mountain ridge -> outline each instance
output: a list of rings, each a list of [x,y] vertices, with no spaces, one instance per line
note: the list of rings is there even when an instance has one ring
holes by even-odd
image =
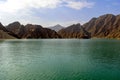
[[[112,14],[106,14],[104,15],[103,15],[97,18],[93,19],[92,19],[88,22],[83,25],[85,29],[89,32],[90,32],[92,37],[101,38],[120,38],[120,35],[115,35],[120,33],[118,30],[120,30],[120,15],[116,15],[116,16]]]
[[[31,39],[30,38],[32,39],[36,38],[34,39],[43,38],[59,38],[61,37],[57,34],[58,33],[50,29],[46,28],[44,28],[40,25],[26,24],[28,25],[21,25],[21,24],[17,22],[14,22],[5,27],[8,29],[8,30],[14,33],[20,37],[23,38]]]
[[[58,30],[58,35],[59,33],[62,37],[63,38],[90,38],[90,34],[84,29],[80,23],[76,24],[74,24],[65,28],[60,30],[59,32]]]
[[[24,38],[28,39],[30,38],[34,39],[49,38],[82,38],[86,39],[91,38],[120,38],[120,14],[116,15],[110,14],[105,14],[103,15],[102,15],[98,17],[94,17],[86,23],[82,25],[80,23],[71,25],[67,27],[60,27],[62,28],[58,30],[60,31],[56,31],[49,28],[45,28],[40,25],[35,25],[31,24],[23,25],[19,22],[18,21],[11,23],[5,27],[0,23],[0,36],[2,36],[4,34],[10,38],[22,38],[20,39]],[[7,39],[7,37],[0,37],[0,39],[4,39],[3,38]],[[58,24],[58,25],[55,26],[62,26]]]

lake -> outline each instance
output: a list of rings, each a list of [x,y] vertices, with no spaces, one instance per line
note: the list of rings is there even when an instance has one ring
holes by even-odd
[[[120,40],[98,39],[32,39],[29,40],[25,39],[23,40],[0,40],[0,80],[120,80]]]

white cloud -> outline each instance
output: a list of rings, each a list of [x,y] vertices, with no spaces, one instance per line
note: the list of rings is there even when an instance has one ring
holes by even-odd
[[[59,6],[63,6],[62,2],[63,3],[66,3],[65,6],[75,9],[81,9],[85,7],[87,8],[91,8],[94,4],[93,2],[88,2],[85,0],[80,1],[70,0],[11,0],[3,1],[4,0],[0,1],[0,11],[9,12],[14,12],[25,9],[36,8],[55,8]]]
[[[85,8],[92,8],[94,4],[93,2],[81,1],[83,2],[79,1],[80,2],[74,1],[69,1],[71,2],[67,2],[69,3],[65,6],[78,10]]]
[[[2,23],[7,24],[14,21],[19,21],[23,23],[38,23],[42,24],[43,22],[43,25],[47,23],[48,22],[44,21],[39,17],[34,16],[32,11],[30,10],[34,8],[40,10],[41,8],[45,8],[52,9],[59,7],[67,7],[72,8],[78,10],[80,10],[84,8],[90,8],[95,4],[91,2],[87,2],[86,0],[78,0],[80,1],[72,0],[0,0],[0,22],[4,22]],[[49,20],[48,24],[52,24],[51,20],[50,22]],[[69,23],[71,23],[70,20]]]
[[[36,8],[56,8],[58,4],[59,5],[61,2],[61,0],[9,0],[5,1],[0,1],[1,5],[0,3],[0,10],[6,12],[14,12],[25,9]]]

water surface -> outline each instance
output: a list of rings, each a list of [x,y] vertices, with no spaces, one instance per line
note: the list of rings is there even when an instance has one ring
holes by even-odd
[[[79,39],[70,39],[72,40],[66,39],[39,39],[37,40],[0,40],[0,80],[120,80],[120,41],[118,40],[96,39],[89,39],[85,40]]]

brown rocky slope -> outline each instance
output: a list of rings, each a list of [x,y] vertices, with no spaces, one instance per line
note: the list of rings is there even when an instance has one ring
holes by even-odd
[[[116,15],[110,14],[105,14],[107,15],[103,15],[97,18],[93,18],[87,23],[86,23],[83,25],[85,29],[86,30],[91,33],[91,37],[102,38],[120,38],[120,15],[114,16]]]
[[[90,38],[90,33],[89,33],[79,24],[74,24],[66,28],[62,29],[59,31],[58,30],[58,35],[59,33],[62,37],[63,38]]]

